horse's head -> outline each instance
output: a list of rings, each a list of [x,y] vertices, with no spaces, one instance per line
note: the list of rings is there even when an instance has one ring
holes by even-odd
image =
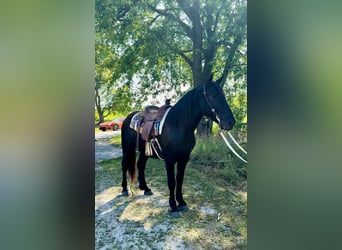
[[[231,130],[235,123],[235,119],[233,114],[225,98],[224,93],[222,89],[218,83],[211,83],[211,82],[203,85],[203,92],[205,103],[203,113],[208,117],[219,124],[220,128],[227,130]]]

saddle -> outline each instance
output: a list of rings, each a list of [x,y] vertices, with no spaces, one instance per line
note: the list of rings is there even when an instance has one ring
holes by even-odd
[[[130,127],[137,132],[137,148],[138,146],[138,140],[139,134],[141,134],[141,138],[145,141],[146,145],[145,150],[145,155],[150,156],[153,154],[152,149],[155,151],[157,156],[161,159],[162,151],[159,143],[156,136],[161,135],[164,122],[168,112],[171,106],[169,100],[167,100],[164,105],[160,107],[152,105],[146,106],[144,110],[135,114],[131,120]]]
[[[144,111],[138,113],[137,118],[138,122],[137,126],[137,130],[141,135],[142,139],[145,141],[149,141],[150,137],[154,137],[158,135],[157,127],[158,126],[154,127],[155,124],[159,124],[163,117],[167,109],[166,105],[165,105],[161,107],[151,105],[146,107],[145,107]]]

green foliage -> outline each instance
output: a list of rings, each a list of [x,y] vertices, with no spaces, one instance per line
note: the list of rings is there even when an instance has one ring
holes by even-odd
[[[96,32],[95,43],[96,54],[95,81],[95,86],[103,90],[102,94],[108,96],[107,103],[115,109],[124,112],[142,103],[148,95],[156,96],[162,93],[169,93],[175,100],[182,94],[184,85],[197,85],[207,78],[213,71],[215,80],[223,76],[235,81],[245,78],[246,72],[246,1],[235,0],[231,1],[222,0],[208,1],[204,0],[194,1],[171,1],[148,0],[144,1],[128,0],[113,1],[105,0],[96,0],[95,27]]]
[[[132,109],[132,102],[131,104],[132,99],[132,95],[128,86],[124,85],[120,87],[115,89],[112,91],[113,97],[112,101],[113,103],[112,109],[113,113],[123,113],[128,114]]]
[[[246,125],[247,123],[247,95],[246,91],[241,91],[241,87],[236,85],[239,85],[234,83],[233,87],[227,87],[225,92],[229,93],[226,97],[229,104],[235,117],[236,121],[236,123],[234,127],[236,130],[242,131],[246,131],[247,127]]]

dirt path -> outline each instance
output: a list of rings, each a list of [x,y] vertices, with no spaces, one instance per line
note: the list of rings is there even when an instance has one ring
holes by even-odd
[[[96,132],[95,135],[95,162],[97,163],[103,160],[108,160],[120,157],[122,156],[122,152],[121,148],[116,147],[109,144],[108,140],[112,137],[117,135],[120,134],[120,131],[108,131],[104,132]]]
[[[173,238],[168,232],[177,228],[169,222],[173,218],[168,218],[167,211],[168,207],[167,200],[158,192],[154,191],[154,195],[149,197],[140,194],[136,196],[127,198],[120,195],[121,188],[114,187],[103,191],[96,198],[95,202],[96,214],[96,224],[95,243],[96,249],[176,249],[186,249],[181,240]],[[162,222],[158,215],[162,213],[165,218]]]

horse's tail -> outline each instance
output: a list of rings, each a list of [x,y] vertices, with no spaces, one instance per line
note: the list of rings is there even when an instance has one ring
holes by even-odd
[[[122,126],[121,133],[122,146],[123,154],[123,163],[124,171],[128,171],[132,183],[134,182],[136,173],[136,139],[135,141],[136,136],[136,132],[129,127],[132,116],[137,112],[133,112],[126,118]]]
[[[130,177],[131,183],[134,183],[136,172],[136,154],[135,152],[131,154],[130,164],[128,166],[128,170]]]

